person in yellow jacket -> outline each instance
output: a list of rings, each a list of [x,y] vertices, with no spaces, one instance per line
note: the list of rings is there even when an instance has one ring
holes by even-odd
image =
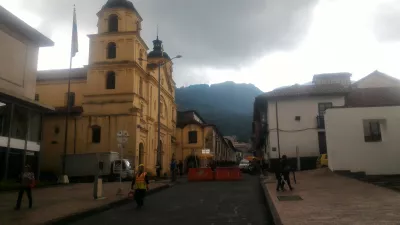
[[[134,178],[131,185],[131,189],[134,190],[134,198],[137,204],[137,209],[138,209],[142,208],[144,204],[144,200],[146,193],[146,192],[148,189],[149,182],[148,177],[146,172],[144,172],[144,166],[142,163],[140,166],[139,164],[137,175],[136,173],[135,180]]]

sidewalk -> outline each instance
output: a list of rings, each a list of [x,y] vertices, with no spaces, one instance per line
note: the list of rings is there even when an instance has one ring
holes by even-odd
[[[266,193],[267,200],[270,206],[276,225],[325,225],[329,224],[342,225],[377,225],[391,225],[400,224],[400,193],[398,192],[334,174],[327,169],[318,169],[320,170],[296,172],[297,184],[292,185],[296,189],[292,192],[289,191],[277,193],[276,188],[275,175],[269,175],[269,178],[262,177],[261,181]],[[281,201],[277,200],[279,196],[297,196],[301,197],[304,200]],[[293,179],[291,175],[292,183]]]
[[[117,191],[120,186],[118,182],[113,183],[104,183],[103,188],[103,195],[106,199],[98,200],[94,200],[93,195],[93,183],[78,184],[74,184],[63,186],[39,189],[33,189],[33,209],[28,209],[28,201],[25,193],[20,211],[14,211],[13,209],[16,203],[17,193],[13,192],[0,193],[0,225],[18,225],[27,224],[32,225],[41,224],[58,219],[90,210],[100,207],[115,203],[127,198],[127,195],[130,189],[130,182],[124,182],[123,184],[124,196],[116,196]],[[169,181],[163,182],[154,182],[149,185],[150,190],[154,190],[163,187],[168,186]]]

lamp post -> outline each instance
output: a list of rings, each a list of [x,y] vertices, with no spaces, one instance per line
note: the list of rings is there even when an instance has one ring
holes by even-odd
[[[166,61],[161,61],[157,63],[158,69],[158,113],[157,117],[158,124],[157,129],[158,127],[157,140],[157,164],[161,165],[161,143],[160,145],[161,139],[161,110],[161,87],[162,89],[161,82],[161,67],[172,61],[172,60],[182,58],[181,54],[176,56]],[[139,61],[149,61],[142,58],[139,58]]]

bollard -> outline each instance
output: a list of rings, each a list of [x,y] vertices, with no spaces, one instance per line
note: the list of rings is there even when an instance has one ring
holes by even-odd
[[[95,200],[104,199],[103,194],[103,187],[102,178],[101,178],[98,176],[95,177],[93,192],[93,196]]]

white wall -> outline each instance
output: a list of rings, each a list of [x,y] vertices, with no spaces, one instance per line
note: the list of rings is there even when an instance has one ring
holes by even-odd
[[[8,29],[0,25],[0,42],[2,43],[0,46],[0,88],[8,91],[15,95],[23,96],[33,100],[35,95],[36,85],[36,78],[38,55],[39,48],[30,42],[25,38],[12,32]]]
[[[400,165],[399,161],[400,155],[400,107],[371,107],[369,108],[351,108],[331,109],[327,110],[325,117],[328,152],[329,169],[334,170],[349,170],[353,172],[364,172],[369,175],[400,174]],[[363,120],[368,120],[375,119],[383,120],[381,126],[382,142],[364,142],[364,135]]]
[[[315,97],[304,97],[278,101],[278,115],[279,123],[280,149],[281,155],[286,155],[289,157],[296,157],[296,146],[299,146],[300,157],[318,156],[319,152],[318,137],[317,122],[316,118],[318,114],[318,103],[323,103],[332,102],[333,106],[344,106],[344,96],[317,96]],[[270,158],[278,158],[278,150],[276,126],[276,120],[275,101],[268,101],[268,120],[270,133],[269,138],[269,143],[267,149]],[[300,121],[295,120],[296,115],[301,117]],[[304,130],[297,132],[285,132],[281,130],[293,131]],[[276,152],[271,150],[276,147]]]

